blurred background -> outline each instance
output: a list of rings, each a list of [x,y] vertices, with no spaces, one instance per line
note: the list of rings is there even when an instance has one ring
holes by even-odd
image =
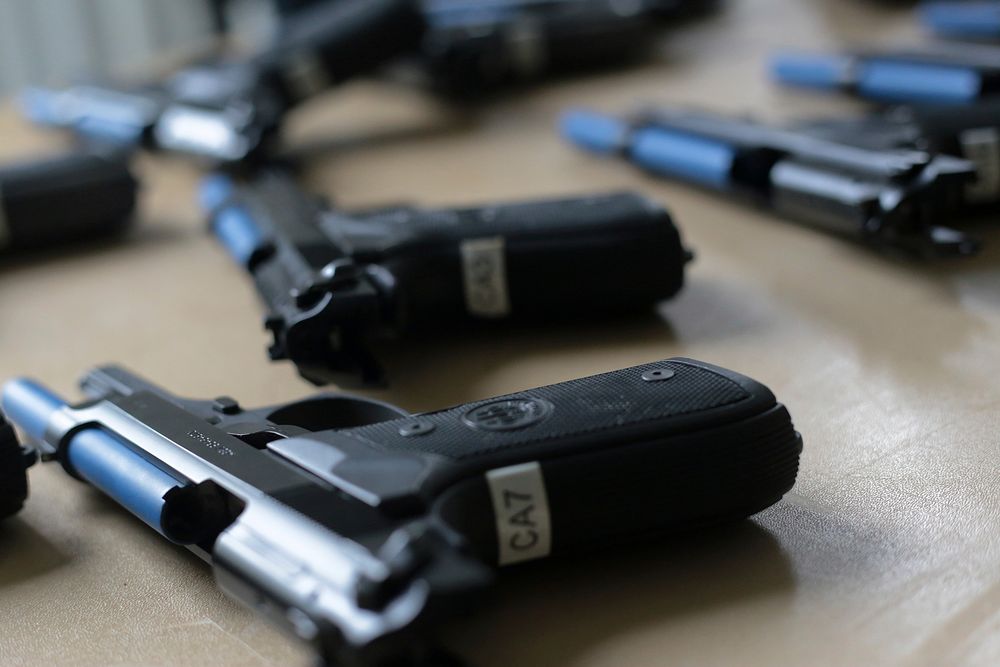
[[[219,13],[225,14],[233,32],[258,41],[271,32],[275,21],[274,3],[264,0],[231,0],[223,10],[221,3],[202,0],[0,0],[0,94],[11,94],[24,85],[60,85],[81,77],[128,76],[162,63],[162,58],[210,49]]]

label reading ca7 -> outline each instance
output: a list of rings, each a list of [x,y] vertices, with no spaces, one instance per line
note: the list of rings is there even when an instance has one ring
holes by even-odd
[[[498,545],[498,561],[501,566],[548,556],[551,550],[551,520],[542,471],[538,462],[531,462],[492,470],[486,473],[496,522]]]

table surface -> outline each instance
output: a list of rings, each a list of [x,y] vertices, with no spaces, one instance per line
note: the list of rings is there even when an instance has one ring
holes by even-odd
[[[676,355],[696,357],[743,372],[768,384],[788,407],[806,441],[798,483],[782,502],[743,524],[721,532],[629,551],[526,566],[508,572],[481,611],[447,630],[450,645],[481,667],[573,665],[1000,665],[1000,450],[999,445],[1000,233],[981,258],[935,267],[897,262],[694,189],[649,178],[616,162],[593,159],[563,145],[552,128],[560,109],[578,104],[619,112],[642,100],[695,104],[775,118],[852,110],[851,102],[777,90],[763,76],[766,55],[774,46],[823,47],[921,38],[910,14],[894,7],[841,0],[732,0],[722,11],[669,34],[652,62],[632,69],[561,82],[515,96],[474,112],[459,113],[416,91],[374,82],[354,84],[300,112],[290,136],[293,144],[325,145],[309,173],[309,184],[351,206],[410,200],[440,205],[634,188],[668,204],[698,256],[683,294],[643,319],[490,336],[460,334],[389,356],[395,384],[377,395],[413,410],[433,408]],[[0,265],[0,376],[32,375],[73,397],[78,374],[95,363],[118,361],[184,396],[236,395],[246,405],[285,401],[311,393],[289,365],[266,363],[259,306],[247,280],[206,235],[192,197],[199,171],[180,160],[143,159],[142,220],[124,242]],[[307,653],[217,591],[205,564],[162,539],[94,491],[47,467],[31,471],[32,495],[23,513],[0,530],[0,663],[76,665],[140,664],[307,665]],[[28,129],[9,111],[0,115],[0,155],[12,158],[57,147],[53,136]]]

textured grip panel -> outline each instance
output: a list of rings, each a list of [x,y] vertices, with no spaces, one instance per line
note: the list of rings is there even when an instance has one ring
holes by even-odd
[[[468,412],[480,410],[504,399],[494,399],[414,418],[413,423],[425,418],[435,427],[426,437],[411,438],[413,449],[442,455],[424,486],[425,496],[437,496],[436,512],[485,559],[505,563],[590,549],[742,519],[776,502],[794,484],[801,444],[787,411],[766,387],[746,377],[696,361],[674,359],[516,394],[508,400],[545,400],[552,404],[548,417],[517,431],[485,432],[460,426]],[[374,442],[394,448],[403,447],[389,423],[361,428]]]
[[[393,301],[399,330],[425,330],[440,326],[441,321],[459,318],[499,318],[539,320],[592,316],[600,313],[638,311],[676,294],[682,287],[687,254],[668,212],[650,200],[629,192],[608,195],[485,206],[476,209],[426,210],[368,218],[371,227],[384,229],[387,237],[395,239],[364,258],[386,268],[394,277]],[[481,243],[494,252],[481,252]]]
[[[492,453],[531,450],[530,457],[543,454],[562,455],[592,448],[626,443],[628,439],[669,432],[675,421],[749,400],[753,394],[738,382],[711,368],[677,360],[653,363],[481,401],[419,416],[420,420],[433,424],[433,430],[417,437],[406,437],[399,432],[406,419],[380,423],[345,432],[384,448],[426,452],[464,461],[488,456]],[[673,376],[663,380],[645,381],[641,376],[650,371],[665,371]],[[719,424],[714,416],[694,425],[695,429]]]
[[[446,240],[456,241],[492,235],[529,239],[534,238],[547,239],[569,233],[599,233],[612,237],[618,229],[671,227],[671,219],[662,207],[646,197],[630,192],[615,192],[606,194],[485,205],[472,208],[448,209],[417,209],[404,221],[397,221],[411,229],[413,242],[431,244]]]

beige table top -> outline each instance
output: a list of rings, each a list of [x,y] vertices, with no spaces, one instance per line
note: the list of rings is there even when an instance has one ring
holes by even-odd
[[[698,191],[643,176],[619,164],[592,159],[564,146],[552,129],[558,110],[576,103],[623,111],[634,98],[689,103],[777,116],[849,109],[847,102],[776,91],[761,73],[771,46],[830,47],[848,40],[894,40],[918,33],[905,12],[842,0],[745,0],[670,37],[658,62],[629,71],[564,82],[503,102],[461,120],[421,94],[380,84],[359,84],[301,114],[295,139],[331,137],[338,151],[317,161],[310,183],[351,206],[405,200],[437,205],[634,187],[668,204],[698,255],[684,293],[653,316],[633,322],[518,333],[503,338],[457,337],[390,359],[396,385],[379,395],[416,411],[676,355],[694,356],[739,370],[768,383],[788,406],[805,440],[800,479],[785,501],[731,531],[631,552],[532,565],[506,574],[490,604],[450,632],[451,644],[481,667],[709,665],[1000,665],[1000,384],[1000,234],[984,257],[956,265],[931,267],[901,264]],[[248,282],[204,232],[191,198],[198,171],[179,161],[143,162],[144,218],[125,243],[0,266],[0,377],[30,373],[73,397],[77,375],[94,363],[117,360],[181,394],[202,397],[233,393],[246,405],[289,400],[311,392],[288,365],[266,363],[258,304]],[[32,470],[33,494],[24,513],[0,529],[0,664],[194,664],[235,665],[306,664],[308,654],[215,590],[208,568],[55,467]],[[9,113],[0,117],[0,152],[11,158],[53,144],[51,136],[29,131]]]

